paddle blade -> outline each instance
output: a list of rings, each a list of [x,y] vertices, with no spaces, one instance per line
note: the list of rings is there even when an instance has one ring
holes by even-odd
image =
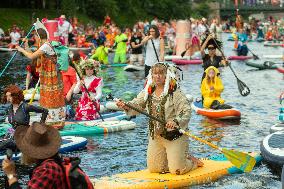
[[[258,60],[259,58],[257,55],[253,54],[253,56],[254,60]]]
[[[250,94],[250,90],[248,86],[243,82],[239,79],[237,77],[237,82],[239,91],[242,96],[246,96]]]
[[[183,57],[185,54],[187,50],[186,50],[181,53],[181,57]]]
[[[248,172],[252,171],[253,167],[255,166],[256,162],[255,158],[251,156],[248,154],[234,150],[222,149],[222,151],[225,157],[233,164],[239,169],[243,171],[244,172]]]

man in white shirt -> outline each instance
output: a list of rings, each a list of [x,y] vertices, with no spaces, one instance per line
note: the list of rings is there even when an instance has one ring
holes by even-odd
[[[20,33],[17,31],[17,27],[13,27],[12,32],[10,34],[11,42],[8,46],[8,48],[14,48],[18,46],[19,45],[19,41],[21,37]]]
[[[62,44],[67,46],[68,44],[68,37],[69,33],[71,33],[73,29],[72,25],[67,21],[66,22],[66,18],[65,15],[61,15],[60,18],[62,20],[59,20],[58,25],[58,29],[59,35],[61,39]]]

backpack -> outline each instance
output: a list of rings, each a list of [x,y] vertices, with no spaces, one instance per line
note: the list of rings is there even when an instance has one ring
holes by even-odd
[[[59,66],[59,70],[63,71],[67,71],[68,70],[69,62],[69,48],[63,45],[59,42],[55,41],[51,41],[50,44],[51,48],[53,49],[56,54],[57,58],[57,63]]]
[[[65,174],[66,182],[69,189],[94,189],[93,183],[92,182],[85,172],[81,169],[79,165],[81,161],[80,158],[76,157],[64,157],[63,160],[62,164]]]

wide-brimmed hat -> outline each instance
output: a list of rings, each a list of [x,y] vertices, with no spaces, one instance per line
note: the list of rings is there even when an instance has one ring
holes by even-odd
[[[61,15],[60,18],[65,19],[66,19],[65,15]]]
[[[16,130],[14,136],[17,147],[19,148],[21,152],[27,155],[32,158],[39,159],[45,159],[54,156],[58,151],[60,147],[61,143],[61,137],[57,129],[56,129],[51,126],[46,125],[38,122],[34,122],[31,126],[19,126]]]

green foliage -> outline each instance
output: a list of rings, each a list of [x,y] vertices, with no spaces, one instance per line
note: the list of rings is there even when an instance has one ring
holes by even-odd
[[[62,9],[61,13],[66,15],[67,17],[71,17],[76,16],[77,6],[76,1],[74,0],[64,0],[60,1],[63,3],[61,5]]]
[[[49,19],[58,18],[61,14],[65,14],[69,18],[74,16],[78,17],[79,21],[85,24],[88,23],[92,23],[95,21],[102,23],[107,14],[120,26],[124,27],[129,26],[133,26],[133,24],[139,20],[152,20],[156,16],[161,20],[167,21],[171,19],[185,19],[191,17],[207,17],[210,12],[209,7],[206,3],[210,1],[202,0],[195,1],[196,5],[192,8],[192,0],[118,0],[50,0],[46,2],[46,9],[19,9],[0,9],[0,27],[6,30],[14,23],[27,29],[31,26],[32,19],[45,17]],[[34,6],[30,5],[30,7],[40,7],[40,1],[29,1],[33,2]]]

